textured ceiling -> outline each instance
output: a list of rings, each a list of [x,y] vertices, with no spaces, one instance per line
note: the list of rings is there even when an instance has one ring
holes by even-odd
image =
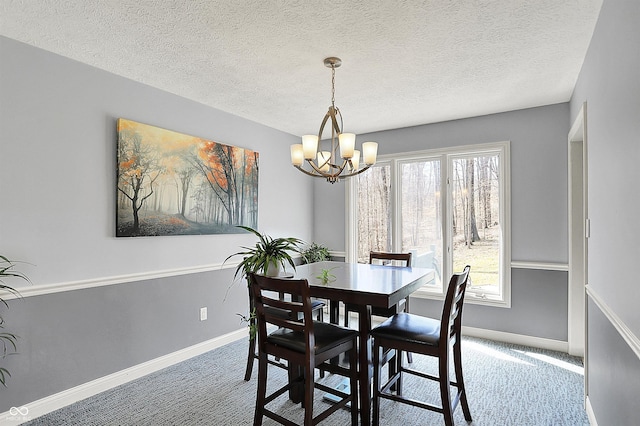
[[[339,56],[344,63],[336,72],[336,104],[344,114],[345,130],[358,133],[423,124],[569,101],[603,0],[333,0],[235,0],[221,1],[199,0],[0,0],[0,34],[296,135],[316,132],[331,100],[331,71],[322,64],[326,56]]]

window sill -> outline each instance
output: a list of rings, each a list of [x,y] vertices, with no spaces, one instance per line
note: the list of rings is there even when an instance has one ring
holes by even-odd
[[[510,300],[504,300],[497,295],[485,294],[487,293],[481,294],[467,291],[465,298],[465,303],[487,306],[505,308],[510,308]],[[422,288],[412,294],[411,297],[415,298],[437,300],[444,301],[444,294],[440,293],[440,289],[435,289],[431,290]]]

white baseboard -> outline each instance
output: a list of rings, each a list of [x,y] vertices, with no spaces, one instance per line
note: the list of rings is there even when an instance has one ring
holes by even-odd
[[[21,407],[14,407],[9,411],[0,414],[0,426],[8,425],[15,426],[89,397],[170,366],[207,352],[247,336],[247,327],[183,349],[117,372],[27,404]]]
[[[462,334],[475,337],[515,344],[568,353],[568,343],[569,342],[531,336],[517,334],[492,330],[462,326]]]
[[[126,383],[222,346],[247,336],[247,328],[241,329],[149,361],[75,387],[24,405],[0,414],[0,426],[10,425],[15,426],[84,399]],[[564,352],[568,352],[568,343],[562,341],[470,327],[463,327],[462,331],[464,335]],[[597,426],[595,419],[590,413],[591,426]],[[590,405],[586,405],[589,414]],[[27,415],[21,414],[27,409]]]
[[[590,426],[597,426],[597,423],[596,418],[591,405],[589,397],[587,395],[585,402],[585,408],[587,413]]]

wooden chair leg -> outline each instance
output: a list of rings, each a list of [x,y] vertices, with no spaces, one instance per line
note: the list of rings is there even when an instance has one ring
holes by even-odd
[[[382,367],[380,364],[380,352],[382,349],[378,345],[374,343],[373,352],[373,365],[374,369],[373,386],[373,406],[372,417],[373,415],[372,424],[374,426],[379,426],[380,406],[380,398],[381,382],[380,384]]]
[[[350,388],[352,397],[351,402],[351,421],[352,425],[358,425],[358,418],[359,414],[358,403],[359,399],[358,384],[358,354],[356,348],[356,342],[354,342],[354,347],[349,351],[350,373]]]
[[[313,408],[314,386],[314,370],[309,363],[305,366],[304,379],[304,399],[303,406],[305,410],[304,417],[304,425],[313,425]]]
[[[265,405],[266,401],[267,367],[267,358],[266,354],[260,356],[259,362],[258,377],[257,392],[256,405],[254,417],[254,426],[261,426],[264,413],[263,412]]]
[[[395,371],[397,372],[401,372],[402,367],[402,352],[404,351],[398,350],[397,351],[396,356],[394,361],[395,363]],[[400,373],[398,377],[398,379],[396,383],[396,389],[395,389],[398,396],[402,396],[402,385],[403,375],[404,374]]]
[[[449,365],[447,356],[439,358],[439,380],[443,413],[446,426],[453,426],[453,416],[450,397]]]
[[[408,297],[405,299],[404,312],[409,313],[409,310],[410,298]],[[414,363],[413,362],[413,357],[411,352],[407,352],[407,362],[410,364]]]
[[[246,367],[244,379],[245,381],[249,381],[251,377],[255,357],[257,356],[255,354],[256,338],[253,339],[249,339],[249,347]]]
[[[460,393],[460,402],[464,416],[464,417],[467,422],[471,422],[472,420],[471,414],[469,409],[464,381],[462,368],[461,345],[459,339],[454,345],[453,349],[454,359],[454,368],[458,390]]]
[[[319,309],[317,315],[316,320],[320,322],[323,322],[324,320],[324,314],[323,309]],[[324,370],[320,369],[320,377],[323,378],[325,377],[325,374]]]

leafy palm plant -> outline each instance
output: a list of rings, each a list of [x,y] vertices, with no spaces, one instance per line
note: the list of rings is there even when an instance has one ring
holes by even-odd
[[[287,263],[295,269],[295,264],[289,252],[299,252],[299,245],[303,242],[296,238],[273,238],[267,235],[262,234],[252,228],[245,226],[238,226],[238,227],[256,235],[259,239],[254,247],[242,247],[245,251],[238,252],[227,257],[224,262],[236,256],[243,256],[243,258],[236,268],[234,276],[234,280],[240,275],[247,280],[247,285],[249,285],[249,273],[260,273],[265,275],[269,274],[270,270],[276,270],[280,267],[285,268]],[[249,315],[238,314],[243,322],[246,322],[249,328],[250,335],[250,339],[253,340],[256,334],[256,328],[255,309],[250,290],[250,298]]]
[[[22,279],[26,281],[29,281],[28,277],[22,273],[14,270],[15,264],[4,256],[0,255],[0,301],[7,309],[9,306],[4,298],[1,296],[6,293],[10,293],[20,298],[19,292],[14,288],[6,284],[2,279],[10,277]],[[17,352],[17,335],[3,331],[5,329],[4,320],[0,315],[0,342],[1,350],[0,359],[5,358],[9,353]],[[9,371],[6,368],[0,367],[0,383],[6,387],[6,380],[10,375]]]
[[[295,264],[289,252],[299,252],[299,245],[303,242],[296,238],[273,238],[267,235],[262,234],[252,228],[245,226],[237,226],[240,228],[252,233],[257,236],[259,240],[254,247],[241,247],[246,250],[230,255],[225,261],[237,256],[243,256],[242,260],[238,265],[234,275],[234,279],[241,275],[247,280],[249,273],[259,273],[267,275],[271,268],[277,268],[281,266],[284,269],[287,263],[295,269]]]

